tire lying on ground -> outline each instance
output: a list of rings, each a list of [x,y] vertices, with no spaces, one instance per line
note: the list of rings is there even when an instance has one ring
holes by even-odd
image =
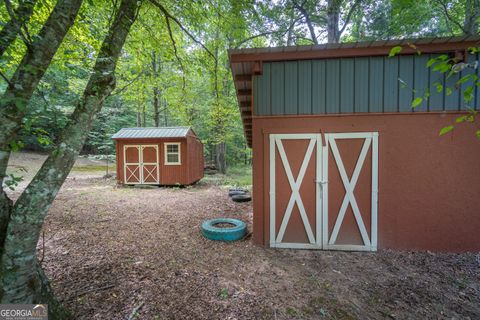
[[[244,194],[245,194],[249,191],[246,190],[238,189],[236,190],[229,190],[228,195],[231,197],[235,195]]]
[[[246,202],[251,201],[251,195],[247,193],[243,194],[240,194],[234,195],[231,197],[233,201],[238,202]]]
[[[208,239],[212,240],[221,241],[233,241],[241,239],[245,236],[247,232],[247,228],[246,224],[242,221],[237,219],[225,218],[218,218],[204,221],[201,226],[201,231],[203,236]]]

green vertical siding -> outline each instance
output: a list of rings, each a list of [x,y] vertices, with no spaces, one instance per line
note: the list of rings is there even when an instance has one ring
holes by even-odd
[[[400,112],[457,110],[469,107],[480,108],[480,88],[475,87],[475,99],[468,105],[463,100],[463,90],[468,86],[473,85],[471,81],[460,86],[448,96],[445,90],[438,92],[435,83],[440,83],[444,88],[448,86],[453,87],[461,76],[475,71],[468,69],[459,74],[455,74],[446,79],[445,75],[427,68],[426,65],[429,59],[438,55],[406,55],[394,57],[367,57],[277,62],[263,62],[263,75],[255,76],[253,84],[254,108],[255,115],[312,114],[324,114],[374,112]],[[431,96],[414,110],[410,107],[414,97],[424,97],[427,90]],[[468,62],[472,62],[480,58],[478,54],[469,56]],[[480,77],[480,70],[476,71]],[[404,86],[399,79],[403,80]]]
[[[340,99],[340,113],[352,113],[354,110],[354,103],[355,95],[354,86],[355,68],[354,59],[353,58],[349,59],[340,59],[340,92],[341,90]]]
[[[444,96],[443,91],[439,92],[437,89],[437,83],[443,86],[445,79],[445,75],[435,71],[431,67],[429,70],[429,81],[430,95],[428,103],[429,103],[429,111],[440,111],[444,110]],[[430,55],[430,58],[435,58],[440,55]]]
[[[414,55],[414,85],[413,90],[414,88],[413,98],[420,97],[424,97],[427,92],[429,92],[429,73],[426,69],[428,60],[430,59],[429,55]],[[428,111],[428,100],[424,100],[421,104],[415,107],[414,111]]]
[[[340,113],[340,59],[330,59],[332,60],[327,60],[326,65],[326,113]]]
[[[312,114],[312,98],[313,94],[312,83],[313,85],[312,76],[312,61],[308,60],[303,61],[299,61],[298,64],[298,114]]]
[[[285,114],[298,114],[298,83],[299,79],[298,74],[298,61],[285,62],[285,90],[284,88],[285,96]]]
[[[284,69],[285,71],[285,64],[282,62],[276,62],[271,64],[271,114],[276,115],[280,115],[285,113],[285,78]]]
[[[465,101],[465,98],[463,92],[468,88],[466,87],[471,86],[471,82],[468,82],[461,84],[459,88],[460,109],[472,109],[475,103],[475,87],[474,89],[473,96],[473,100],[471,101]],[[477,71],[471,68],[467,68],[462,71],[460,75],[461,78],[468,75],[470,76],[475,75]],[[467,60],[469,62],[474,62],[472,61],[478,60],[477,59],[476,55],[470,54],[469,53]]]
[[[449,76],[447,75],[445,83],[446,87],[448,87],[452,89],[450,94],[449,95],[450,91],[445,90],[444,95],[445,93],[445,110],[459,110],[460,98],[459,90],[455,89],[455,86],[457,82],[460,78],[460,74],[453,74]]]
[[[390,58],[384,58],[384,95],[383,112],[394,112],[398,111],[398,95],[399,83],[398,79],[399,75],[398,71],[399,61],[399,57],[394,57]]]
[[[312,63],[312,114],[322,114],[326,113],[326,96],[327,98],[326,89],[326,60],[313,60]]]
[[[354,112],[368,112],[369,100],[369,81],[370,77],[369,66],[369,58],[365,57],[361,57],[359,58],[355,58],[354,67],[354,104]]]
[[[406,56],[399,59],[399,78],[398,76],[399,85],[398,100],[398,110],[401,112],[412,112],[411,103],[413,99],[414,75],[414,56]]]
[[[373,57],[369,59],[369,80],[368,84],[369,88],[369,97],[368,112],[383,112],[384,80],[384,57]]]
[[[262,78],[255,77],[253,83],[254,112],[258,115],[271,115],[271,104],[270,100],[271,96],[271,90],[270,85],[271,87],[270,76],[270,66],[271,65],[267,64],[264,66]]]

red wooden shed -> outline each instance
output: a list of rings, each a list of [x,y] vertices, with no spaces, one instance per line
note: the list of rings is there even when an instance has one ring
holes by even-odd
[[[188,185],[196,182],[203,178],[204,163],[202,143],[190,127],[155,127],[151,128],[123,128],[112,137],[116,142],[117,183],[122,184],[142,184],[165,185]]]
[[[480,143],[475,136],[479,119],[473,124],[457,124],[454,132],[439,138],[439,129],[452,124],[469,109],[480,110],[480,88],[473,83],[480,75],[478,51],[469,51],[470,47],[480,47],[480,37],[460,37],[331,44],[324,45],[230,50],[229,55],[246,138],[253,151],[253,241],[258,244],[281,248],[374,251],[378,248],[421,249],[451,251],[479,251],[480,209]],[[452,58],[452,74],[448,76],[427,67],[429,60],[441,55]],[[412,110],[412,101],[426,92],[430,96]],[[390,49],[400,45],[403,51],[397,56],[389,57]],[[466,100],[462,93],[469,86],[474,99]],[[437,91],[438,86],[452,90]]]

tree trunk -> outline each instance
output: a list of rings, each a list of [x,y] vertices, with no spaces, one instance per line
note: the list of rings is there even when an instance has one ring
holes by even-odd
[[[162,98],[163,104],[162,111],[163,109],[164,117],[164,125],[167,126],[168,126],[168,109],[167,111],[168,104],[166,99],[164,98]]]
[[[142,127],[142,121],[140,108],[137,108],[136,121],[137,128],[138,127]]]
[[[159,127],[160,125],[160,103],[159,99],[160,95],[160,90],[157,85],[156,83],[154,87],[153,90],[153,99],[154,117],[154,121],[155,127]],[[154,50],[152,53],[152,64],[153,74],[156,82],[158,77],[159,66],[157,60],[156,52]]]
[[[6,173],[10,152],[10,144],[16,139],[16,135],[21,126],[22,121],[27,109],[27,105],[40,80],[44,74],[68,30],[73,24],[81,4],[83,0],[59,0],[39,34],[36,41],[31,44],[22,60],[16,70],[4,94],[0,99],[0,124],[2,128],[0,131],[0,186],[3,183]],[[0,208],[7,208],[10,202],[7,195],[4,192],[3,188],[0,188]],[[8,212],[0,215],[0,227],[8,225],[8,221],[2,220],[8,216]],[[0,229],[0,255],[2,254],[1,245],[4,241],[5,229]]]
[[[308,12],[303,6],[303,4],[301,5],[294,3],[294,6],[297,8],[304,18],[310,33],[311,38],[314,44],[318,44],[318,41],[317,36],[315,32],[314,27],[311,21],[310,16]]]
[[[216,166],[217,169],[220,173],[225,174],[226,172],[226,146],[225,142],[222,142],[216,145],[216,152],[215,156]]]
[[[328,39],[328,43],[338,43],[340,39],[339,26],[339,22],[340,10],[341,0],[327,0],[327,27]]]
[[[123,0],[98,55],[95,66],[82,98],[78,103],[67,125],[63,130],[56,146],[26,189],[21,195],[15,204],[10,217],[3,253],[0,263],[0,272],[3,294],[1,298],[1,303],[54,303],[54,301],[43,301],[46,297],[42,295],[49,286],[37,271],[36,246],[46,214],[60,188],[71,169],[77,156],[81,150],[89,132],[94,118],[101,108],[105,99],[110,95],[115,86],[115,68],[126,38],[135,19],[137,10],[140,2],[136,0]]]
[[[36,0],[25,0],[20,2],[17,8],[14,12],[15,18],[7,22],[0,32],[0,58],[8,48],[15,40],[20,31],[22,26],[29,20],[31,15],[32,15]]]
[[[467,35],[476,35],[479,33],[479,29],[480,21],[479,23],[480,15],[480,0],[466,0],[465,8],[464,33]]]

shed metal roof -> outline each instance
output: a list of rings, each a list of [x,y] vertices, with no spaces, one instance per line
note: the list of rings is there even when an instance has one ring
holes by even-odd
[[[112,139],[124,139],[147,138],[171,138],[186,137],[191,128],[189,127],[183,127],[141,127],[127,128],[123,128],[112,136]]]
[[[459,36],[457,37],[433,38],[405,39],[387,40],[346,43],[283,47],[255,48],[229,49],[228,53],[230,64],[237,95],[245,136],[250,147],[251,146],[253,130],[252,126],[253,108],[252,90],[252,80],[255,75],[261,75],[263,71],[263,62],[324,59],[370,56],[387,56],[392,48],[396,46],[401,46],[402,50],[398,55],[415,54],[419,51],[425,53],[465,52],[470,47],[480,47],[480,36]]]

